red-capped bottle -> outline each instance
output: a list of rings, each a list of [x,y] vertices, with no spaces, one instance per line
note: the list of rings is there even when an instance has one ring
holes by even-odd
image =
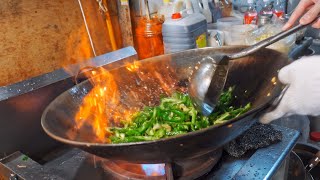
[[[247,11],[244,14],[244,24],[256,24],[257,22],[257,18],[258,14],[255,7],[254,0],[248,0],[247,3],[248,1],[248,6],[249,6]]]
[[[275,0],[274,8],[273,13],[278,17],[282,17],[284,14],[284,8],[285,10],[284,5],[284,3],[280,0]]]
[[[271,18],[273,14],[273,12],[271,4],[270,5],[269,0],[263,0],[263,6],[260,12],[261,15],[270,17]]]

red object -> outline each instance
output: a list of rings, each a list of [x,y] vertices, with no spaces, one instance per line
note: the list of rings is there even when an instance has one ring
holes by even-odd
[[[253,24],[251,23],[255,24],[256,24],[256,17],[258,16],[254,16],[246,15],[244,17],[244,24]],[[254,20],[254,23],[253,22]]]
[[[178,19],[182,18],[181,14],[179,13],[175,13],[173,14],[172,15],[172,19]]]
[[[282,11],[280,11],[274,10],[274,14],[278,17],[279,17],[283,16],[284,12]]]
[[[320,140],[320,132],[311,132],[310,134],[310,138],[311,140],[319,142]]]

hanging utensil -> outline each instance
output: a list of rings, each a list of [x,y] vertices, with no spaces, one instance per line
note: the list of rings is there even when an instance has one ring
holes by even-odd
[[[110,13],[108,9],[108,7],[107,0],[97,0],[97,1],[99,5],[99,9],[104,12],[106,18],[106,22],[109,35],[111,45],[112,49],[113,50],[117,50],[117,46],[115,38],[114,31],[111,19]]]

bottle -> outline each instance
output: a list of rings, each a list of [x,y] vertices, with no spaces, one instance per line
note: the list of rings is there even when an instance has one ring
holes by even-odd
[[[255,5],[253,0],[249,0],[247,1],[249,6],[247,11],[244,14],[244,24],[256,24],[257,22],[257,18],[258,14],[255,8]]]
[[[150,19],[145,17],[139,19],[139,21],[135,30],[135,47],[137,51],[138,57],[139,59],[143,59],[152,57],[164,54],[164,49],[162,33],[162,26],[163,22],[162,19],[158,18],[159,17],[154,17]]]
[[[164,19],[165,20],[166,18],[170,18],[170,17],[174,10],[173,11],[174,7],[174,4],[169,0],[163,0],[163,4],[159,9],[158,11],[158,15],[159,17]]]
[[[135,47],[137,51],[138,57],[139,59],[143,59],[151,57],[160,55],[164,53],[164,50],[162,33],[161,28],[162,30],[163,19],[156,17],[158,16],[151,17],[150,15],[150,11],[148,3],[148,0],[145,0],[146,13],[145,17],[140,18],[136,25],[135,32],[134,41],[135,39]]]
[[[164,46],[164,53],[172,53],[189,49],[202,48],[207,46],[207,24],[206,17],[201,13],[195,13],[188,15],[183,16],[179,13],[174,13],[170,19],[166,19],[162,27],[162,31]]]
[[[269,0],[263,0],[263,4],[262,8],[260,12],[261,15],[266,16],[272,17],[273,14],[272,7],[269,2]]]
[[[214,22],[217,22],[218,19],[223,18],[222,13],[222,8],[220,7],[219,0],[213,0],[215,1],[210,1],[211,7],[210,5],[213,19],[212,21]]]
[[[194,12],[193,13],[193,9],[192,5],[191,0],[186,0],[186,10],[187,14],[193,14]]]
[[[207,23],[212,23],[212,14],[209,7],[209,1],[207,0],[202,0],[203,4],[203,8],[202,13],[206,18],[207,19]]]
[[[281,17],[284,15],[284,3],[280,0],[275,0],[274,8],[273,12],[276,16],[280,18]]]
[[[191,0],[192,5],[193,9],[193,12],[196,13],[201,13],[201,10],[199,4],[200,4],[199,0]]]

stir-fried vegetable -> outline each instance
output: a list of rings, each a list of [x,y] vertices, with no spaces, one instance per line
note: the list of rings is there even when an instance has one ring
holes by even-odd
[[[190,97],[186,94],[176,92],[170,97],[165,97],[161,99],[159,106],[153,107],[147,107],[133,115],[131,121],[124,121],[122,128],[116,127],[106,129],[111,132],[110,139],[112,143],[118,143],[133,142],[154,140],[198,130],[216,124],[222,123],[228,120],[239,116],[249,110],[251,106],[250,103],[243,107],[236,108],[231,105],[234,98],[233,93],[234,88],[229,88],[228,90],[222,93],[218,103],[213,114],[208,117],[204,116],[199,112],[195,108]]]

